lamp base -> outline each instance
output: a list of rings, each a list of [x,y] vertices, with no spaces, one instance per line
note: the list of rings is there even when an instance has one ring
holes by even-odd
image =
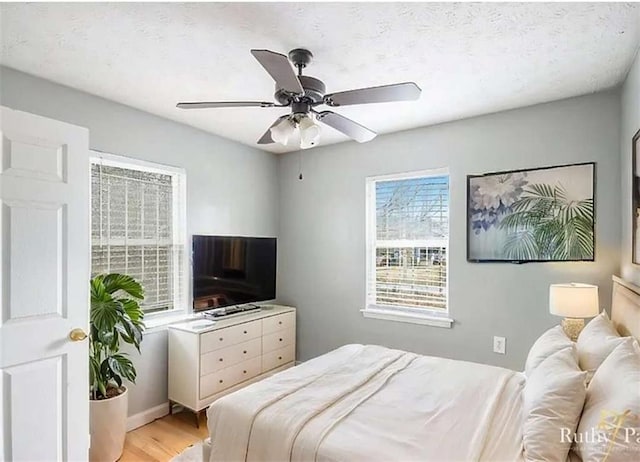
[[[584,327],[585,323],[584,324],[584,319],[576,318],[564,318],[561,324],[565,333],[572,341],[576,341],[581,331]]]

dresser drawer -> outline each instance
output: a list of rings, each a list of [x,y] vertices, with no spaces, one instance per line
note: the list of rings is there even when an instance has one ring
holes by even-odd
[[[252,358],[260,356],[262,352],[262,342],[260,338],[256,338],[245,342],[200,355],[200,377],[219,370],[227,368]]]
[[[279,349],[262,355],[262,373],[276,368],[286,364],[295,360],[295,345],[292,344],[284,348]]]
[[[200,338],[200,353],[202,354],[234,345],[245,342],[248,340],[261,337],[262,333],[262,320],[257,320],[206,333],[202,334]]]
[[[207,375],[200,378],[200,399],[204,399],[211,395],[222,391],[228,388],[255,377],[261,373],[261,357],[256,357],[232,366]]]
[[[282,314],[265,318],[263,320],[263,334],[270,334],[277,331],[291,328],[295,330],[295,312],[290,312]]]
[[[295,337],[295,332],[292,328],[287,330],[282,330],[262,337],[262,350],[263,354],[269,352],[276,350],[281,349],[294,343]]]

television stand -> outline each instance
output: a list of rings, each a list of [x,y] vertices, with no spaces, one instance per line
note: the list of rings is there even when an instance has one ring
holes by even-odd
[[[294,365],[295,359],[296,331],[296,310],[292,307],[277,305],[271,305],[260,311],[246,312],[217,319],[215,323],[205,328],[194,327],[193,321],[184,322],[173,324],[168,327],[168,396],[171,403],[179,404],[195,412],[205,409],[215,400],[227,394]]]

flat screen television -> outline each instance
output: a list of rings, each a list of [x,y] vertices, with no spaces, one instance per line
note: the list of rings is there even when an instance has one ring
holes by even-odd
[[[197,311],[276,299],[276,265],[277,247],[276,238],[215,236],[193,235],[193,310]]]

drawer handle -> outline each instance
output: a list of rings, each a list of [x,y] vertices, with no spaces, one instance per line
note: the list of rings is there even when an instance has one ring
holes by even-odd
[[[247,334],[247,331],[245,329],[244,334]]]
[[[245,370],[242,372],[245,374],[248,372]]]
[[[223,341],[223,338],[221,337],[220,336],[219,341]]]
[[[219,358],[219,361],[222,362],[223,362],[223,358]]]
[[[280,356],[279,355],[278,360],[282,360],[282,356]]]
[[[279,338],[279,341],[281,342],[284,340],[281,338]]]
[[[243,354],[247,354],[247,351],[245,350],[244,349]]]
[[[221,383],[222,385],[223,381],[222,378],[221,380],[220,378],[219,383]]]
[[[279,321],[278,324],[281,325],[282,325],[282,321]]]

